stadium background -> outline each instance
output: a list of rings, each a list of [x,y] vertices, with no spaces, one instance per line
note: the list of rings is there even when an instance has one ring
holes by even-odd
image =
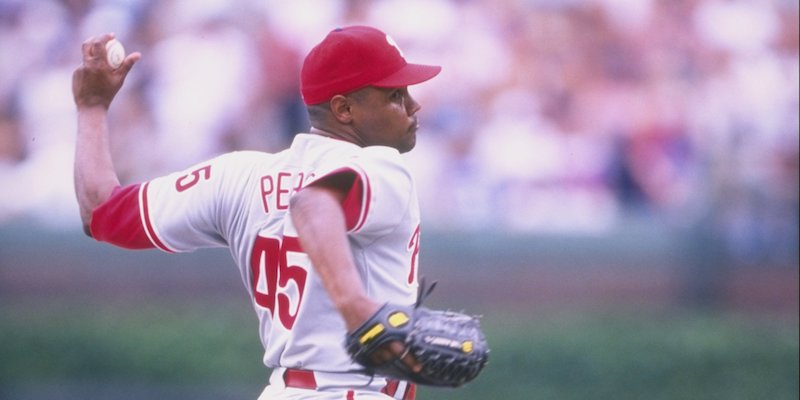
[[[392,34],[409,59],[444,66],[438,79],[411,89],[423,105],[418,147],[408,157],[418,181],[426,233],[420,261],[428,278],[441,281],[430,305],[482,313],[493,350],[491,364],[478,380],[461,391],[423,390],[421,398],[797,399],[798,377],[798,3],[786,0],[394,0],[376,1],[0,0],[0,361],[0,399],[156,398],[193,399],[253,399],[265,383],[253,315],[233,265],[224,251],[211,250],[181,256],[117,250],[83,238],[70,175],[76,121],[69,88],[81,41],[91,35],[114,30],[129,50],[144,54],[112,108],[113,151],[123,181],[143,180],[189,165],[219,152],[239,149],[278,150],[307,125],[295,83],[302,55],[333,26],[368,22]]]

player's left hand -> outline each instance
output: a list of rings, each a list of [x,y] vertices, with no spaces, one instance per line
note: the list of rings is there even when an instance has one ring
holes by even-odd
[[[75,104],[79,109],[100,106],[108,109],[114,97],[121,87],[127,75],[133,66],[141,57],[141,53],[135,52],[126,57],[119,68],[114,69],[106,62],[106,43],[114,38],[114,34],[110,33],[97,37],[91,37],[82,44],[82,64],[74,71],[72,81],[72,88]]]
[[[401,360],[406,368],[417,373],[422,370],[422,365],[418,362],[408,350],[404,343],[400,340],[384,341],[378,346],[368,356],[375,365],[385,364],[395,360]],[[377,313],[381,306],[368,299],[362,299],[362,300],[354,302],[352,307],[349,307],[342,313],[348,328],[348,332],[356,331],[360,327],[365,324]]]
[[[353,360],[365,367],[367,372],[426,385],[455,387],[460,386],[476,378],[487,362],[489,350],[477,317],[456,312],[431,310],[423,307],[409,307],[387,303],[359,328],[347,334],[346,347]]]
[[[371,360],[374,365],[383,365],[399,359],[405,366],[409,370],[414,373],[419,373],[422,369],[422,364],[417,361],[403,342],[396,340],[387,343],[370,355]]]

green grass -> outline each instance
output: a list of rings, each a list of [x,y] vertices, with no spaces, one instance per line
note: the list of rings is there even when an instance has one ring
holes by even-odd
[[[208,306],[200,308],[153,305],[145,308],[71,307],[68,311],[57,306],[55,310],[37,310],[17,309],[0,315],[0,366],[0,382],[19,382],[85,380],[128,380],[158,384],[181,382],[254,382],[264,380],[266,373],[261,362],[261,348],[258,340],[255,315],[247,309],[236,309],[230,306]]]
[[[492,315],[483,320],[491,350],[489,365],[477,380],[458,390],[420,388],[419,399],[652,399],[798,399],[798,320],[762,319],[684,311],[658,314],[631,313],[617,314],[566,313],[526,317]],[[132,382],[157,385],[241,385],[257,391],[266,383],[267,372],[261,365],[261,349],[257,338],[255,317],[250,310],[239,305],[209,305],[199,308],[155,304],[146,307],[128,306],[61,305],[57,307],[0,306],[0,388],[56,382]]]
[[[670,315],[561,316],[533,321],[515,321],[511,319],[499,324],[488,323],[487,334],[494,350],[489,366],[479,378],[465,389],[453,391],[424,389],[425,398],[450,399],[724,399],[798,399],[798,333],[796,322],[777,326],[772,323],[764,325],[730,316],[691,314],[682,313]]]

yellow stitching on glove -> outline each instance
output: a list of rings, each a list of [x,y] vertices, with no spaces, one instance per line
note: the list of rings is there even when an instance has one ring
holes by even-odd
[[[462,345],[462,351],[465,353],[471,353],[473,350],[473,342],[471,341],[465,341]]]
[[[384,327],[382,324],[378,323],[371,328],[360,337],[359,341],[362,345],[365,344],[374,338],[379,335],[384,331]]]
[[[401,312],[396,312],[389,316],[388,321],[391,326],[396,328],[405,325],[409,320],[409,318],[405,313]]]

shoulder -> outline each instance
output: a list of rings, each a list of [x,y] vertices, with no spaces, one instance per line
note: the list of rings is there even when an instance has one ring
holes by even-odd
[[[281,158],[276,154],[253,151],[236,151],[222,154],[210,159],[200,162],[185,169],[168,174],[154,179],[149,182],[149,186],[154,190],[160,187],[167,189],[173,186],[179,194],[193,187],[203,187],[212,192],[225,188],[233,190],[249,183],[252,179],[256,178],[259,172],[271,167]]]
[[[280,153],[271,153],[255,151],[234,151],[219,155],[202,164],[209,165],[213,170],[217,172],[217,176],[227,178],[242,178],[275,165],[281,160]]]
[[[274,162],[277,156],[276,153],[271,153],[247,150],[245,151],[235,151],[221,154],[210,161],[216,164],[235,166],[251,166],[266,162]]]
[[[405,160],[396,149],[384,146],[370,146],[362,149],[360,152],[356,153],[352,159],[352,163],[369,174],[386,174],[394,176],[402,176],[410,179],[411,175],[407,167]]]

